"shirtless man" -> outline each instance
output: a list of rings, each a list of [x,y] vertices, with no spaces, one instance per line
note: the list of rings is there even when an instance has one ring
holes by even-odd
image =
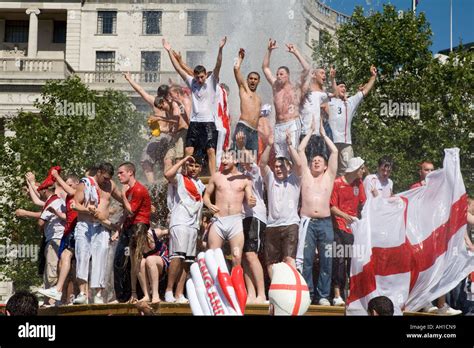
[[[217,110],[217,93],[220,69],[221,69],[223,48],[227,42],[227,38],[225,37],[220,41],[218,54],[213,72],[209,76],[204,66],[200,65],[195,67],[192,75],[181,66],[174,53],[168,41],[163,38],[163,47],[167,52],[174,68],[186,83],[191,90],[192,94],[192,113],[190,119],[189,129],[186,136],[185,153],[187,157],[196,153],[199,157],[207,153],[208,159],[209,171],[212,175],[216,170],[216,151],[218,134],[215,122]]]
[[[86,177],[81,179],[76,191],[74,198],[74,203],[71,207],[78,212],[77,222],[74,234],[75,241],[76,275],[79,285],[80,293],[73,302],[75,304],[87,304],[87,288],[89,276],[89,262],[92,261],[91,274],[91,288],[96,288],[96,293],[94,297],[94,303],[103,303],[101,292],[105,286],[106,273],[105,275],[106,261],[108,252],[110,235],[106,229],[98,220],[107,220],[109,213],[110,198],[111,196],[123,204],[123,200],[121,194],[111,179],[114,173],[114,169],[112,165],[108,163],[101,163],[94,177]]]
[[[153,114],[148,117],[148,125],[157,122],[159,126],[159,136],[152,135],[151,139],[145,147],[142,153],[141,164],[148,182],[151,184],[155,183],[153,168],[156,162],[163,160],[163,166],[167,168],[172,165],[172,156],[167,154],[168,148],[172,147],[173,128],[176,124],[176,121],[169,117],[171,115],[170,108],[166,111],[163,104],[160,106],[159,102],[168,96],[169,89],[167,85],[162,85],[158,88],[156,97],[146,92],[140,85],[133,81],[131,74],[128,72],[123,74],[125,80],[129,82],[132,87],[153,110]]]
[[[286,130],[289,129],[292,137],[292,143],[296,146],[299,142],[300,125],[298,119],[298,107],[300,99],[301,90],[292,84],[290,80],[290,73],[288,67],[282,66],[278,68],[276,79],[273,75],[270,69],[270,59],[272,51],[277,48],[276,40],[269,39],[268,48],[262,66],[265,76],[272,87],[275,108],[276,118],[274,145],[275,149],[276,157],[282,157],[289,158],[287,150],[286,137]],[[303,71],[301,77],[301,83],[305,81],[308,75],[310,67],[298,50],[293,44],[287,44],[287,50],[295,56],[303,67]]]
[[[244,80],[240,68],[245,56],[245,50],[241,48],[234,64],[234,75],[239,88],[240,106],[241,115],[234,131],[234,137],[233,142],[235,147],[236,141],[236,134],[243,132],[245,136],[245,142],[244,146],[246,150],[252,151],[256,154],[258,151],[258,129],[261,107],[261,98],[256,92],[258,85],[260,82],[260,75],[256,72],[250,72],[247,76],[247,80]]]
[[[229,151],[224,154],[222,159],[223,171],[214,173],[211,177],[204,195],[204,203],[211,211],[214,215],[212,224],[209,232],[208,245],[209,249],[221,248],[225,240],[229,240],[232,254],[232,260],[233,266],[241,265],[244,237],[242,219],[242,212],[244,197],[250,207],[255,207],[256,200],[252,193],[252,182],[237,169],[233,152]],[[215,191],[215,205],[211,203],[211,196]]]
[[[313,265],[316,246],[318,250],[320,263],[320,269],[315,298],[320,305],[330,305],[328,299],[331,287],[332,258],[327,256],[331,251],[334,235],[330,209],[330,199],[337,170],[338,152],[337,148],[325,133],[322,120],[320,120],[320,133],[331,153],[328,161],[320,155],[315,155],[311,160],[310,165],[305,159],[305,149],[316,126],[314,121],[310,132],[305,137],[298,148],[298,153],[293,156],[300,156],[302,165],[301,176],[301,183],[302,201],[300,213],[301,217],[298,248],[297,262],[308,285],[312,299],[314,294],[313,275]]]

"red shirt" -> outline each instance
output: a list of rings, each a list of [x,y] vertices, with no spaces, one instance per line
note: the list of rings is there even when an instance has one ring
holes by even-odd
[[[425,184],[422,183],[422,181],[418,181],[420,182],[417,182],[411,185],[410,188],[411,189],[418,188],[416,187],[421,187]]]
[[[139,182],[137,180],[133,187],[126,191],[126,196],[128,201],[129,201],[133,215],[127,217],[125,224],[127,226],[133,225],[139,223],[143,223],[150,226],[151,200],[151,199],[147,189]]]
[[[77,222],[77,220],[78,212],[72,209],[71,206],[72,201],[73,203],[74,196],[67,195],[66,200],[66,223],[64,231],[64,235],[66,236],[71,232],[73,231]]]
[[[330,202],[330,206],[335,206],[343,212],[356,217],[358,216],[358,211],[359,205],[365,204],[366,198],[364,187],[362,181],[358,179],[354,180],[350,185],[345,181],[340,177],[335,180]],[[346,221],[341,217],[335,216],[333,213],[333,220],[335,225],[339,229],[348,233],[352,233],[351,229],[347,225]]]

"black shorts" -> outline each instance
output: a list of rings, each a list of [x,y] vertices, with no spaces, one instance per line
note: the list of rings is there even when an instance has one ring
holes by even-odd
[[[244,241],[243,252],[253,252],[257,253],[261,250],[264,233],[266,226],[266,224],[254,217],[246,217],[243,221]]]
[[[218,136],[218,132],[214,122],[190,122],[186,138],[186,147],[194,147],[194,154],[200,155],[202,156],[206,154],[206,150],[211,148],[216,149],[217,145]]]

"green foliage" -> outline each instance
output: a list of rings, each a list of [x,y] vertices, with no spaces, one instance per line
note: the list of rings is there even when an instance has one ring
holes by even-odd
[[[392,175],[396,192],[404,191],[414,182],[418,180],[418,163],[425,159],[433,161],[437,167],[441,166],[445,148],[456,147],[460,148],[462,172],[467,191],[472,195],[474,191],[473,158],[474,123],[473,114],[474,75],[473,68],[473,54],[462,50],[452,54],[444,64],[432,56],[430,49],[432,31],[423,13],[416,17],[410,10],[400,15],[392,5],[385,5],[382,13],[378,12],[365,18],[361,7],[357,8],[352,15],[352,21],[341,26],[337,31],[333,40],[327,40],[321,45],[315,45],[313,57],[318,63],[328,66],[336,65],[337,77],[344,80],[349,89],[350,95],[356,93],[359,86],[367,82],[370,76],[369,68],[373,63],[378,69],[378,77],[374,88],[358,108],[358,113],[353,122],[353,143],[355,154],[365,159],[373,173],[376,168],[377,159],[383,155],[390,155],[395,159],[396,167]],[[419,120],[414,117],[383,115],[382,110],[383,104],[390,101],[400,103],[419,103],[420,109]]]
[[[22,193],[22,187],[25,186],[24,174],[29,171],[35,172],[37,181],[42,181],[51,165],[60,165],[63,169],[62,174],[74,173],[83,177],[86,168],[95,163],[107,161],[113,164],[115,168],[124,160],[137,160],[146,142],[141,135],[145,125],[145,118],[134,109],[129,100],[123,93],[111,90],[107,90],[100,94],[87,88],[77,76],[63,81],[50,81],[44,86],[41,99],[35,103],[38,113],[20,112],[14,117],[6,121],[5,128],[16,133],[16,137],[5,137],[2,132],[0,155],[1,175],[4,181],[0,187],[0,209],[1,213],[0,226],[0,238],[11,243],[26,244],[39,244],[41,237],[35,221],[31,219],[18,219],[13,215],[17,208],[39,211],[38,207],[33,206],[26,194]],[[2,258],[0,262],[0,271],[5,273],[6,277],[13,279],[16,288],[27,288],[32,285],[37,285],[42,282],[37,275],[37,267],[34,261],[20,259],[12,263]],[[64,101],[68,103],[89,103],[88,110],[93,112],[72,115],[66,107],[66,112],[59,109],[57,103],[64,105]]]

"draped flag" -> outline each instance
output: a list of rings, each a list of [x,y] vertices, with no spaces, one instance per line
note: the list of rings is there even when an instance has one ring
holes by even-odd
[[[464,239],[467,222],[467,197],[460,170],[459,148],[445,149],[443,168],[430,173],[426,179],[426,185],[396,195],[387,199],[381,197],[369,198],[362,212],[362,219],[353,223],[351,227],[355,238],[353,248],[353,257],[351,265],[350,294],[348,301],[347,314],[366,315],[367,304],[371,298],[384,295],[390,298],[394,304],[396,314],[400,314],[403,310],[418,311],[435,299],[447,293],[474,270],[474,254],[467,251]]]

